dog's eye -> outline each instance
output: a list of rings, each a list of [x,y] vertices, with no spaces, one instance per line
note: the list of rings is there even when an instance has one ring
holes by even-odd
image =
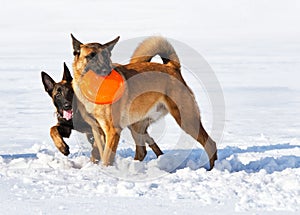
[[[58,93],[54,96],[57,98],[61,97],[62,94],[60,92],[56,92]]]
[[[98,54],[94,52],[91,52],[90,54],[86,56],[87,61],[88,60],[91,60],[93,58]]]

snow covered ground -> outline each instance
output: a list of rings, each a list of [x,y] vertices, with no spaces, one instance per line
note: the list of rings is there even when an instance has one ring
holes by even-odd
[[[83,1],[14,1],[2,0],[0,11],[0,103],[1,107],[0,124],[0,214],[153,214],[157,213],[186,214],[227,214],[242,213],[273,214],[300,213],[300,90],[299,84],[300,58],[299,2],[295,1],[199,1],[195,2],[169,1],[118,1],[102,2],[93,0]],[[66,140],[71,148],[71,156],[65,157],[56,150],[49,136],[49,128],[55,124],[54,108],[48,95],[44,92],[39,73],[46,70],[57,82],[61,79],[63,61],[71,67],[72,55],[70,34],[72,31],[80,40],[105,42],[119,35],[122,41],[138,37],[159,34],[183,42],[201,54],[211,67],[223,90],[225,104],[225,126],[221,136],[212,136],[218,140],[219,156],[215,169],[209,172],[204,169],[206,158],[203,149],[188,137],[184,136],[172,118],[168,116],[150,128],[150,132],[165,153],[158,160],[150,150],[144,162],[133,161],[134,145],[127,130],[122,136],[114,167],[103,167],[89,162],[90,148],[83,134],[74,132],[71,138]],[[195,93],[200,106],[204,123],[210,132],[213,126],[220,118],[213,119],[211,99],[202,82],[196,80],[188,70],[184,68],[183,75]],[[130,57],[134,47],[121,55]],[[184,145],[175,144],[183,140]],[[221,106],[215,110],[222,112]]]

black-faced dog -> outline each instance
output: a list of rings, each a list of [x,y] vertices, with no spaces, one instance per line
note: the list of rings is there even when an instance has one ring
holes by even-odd
[[[63,137],[69,138],[71,134],[71,131],[74,129],[80,132],[86,133],[88,141],[92,144],[94,143],[91,127],[83,119],[77,108],[77,102],[73,102],[73,99],[77,99],[74,96],[74,92],[72,86],[72,81],[73,79],[68,68],[64,62],[64,70],[63,77],[61,81],[57,83],[45,72],[41,72],[42,81],[46,92],[47,92],[52,99],[57,111],[57,117],[58,123],[54,126],[50,128],[50,135],[59,151],[63,154],[67,156],[70,152],[68,146],[63,139]]]

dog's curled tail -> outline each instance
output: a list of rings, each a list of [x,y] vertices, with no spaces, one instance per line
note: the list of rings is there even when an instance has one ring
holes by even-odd
[[[144,40],[135,50],[131,58],[130,63],[149,62],[150,62],[153,57],[157,55],[159,55],[161,58],[164,64],[171,66],[178,70],[180,70],[180,62],[178,57],[172,45],[164,38],[160,36],[153,36]]]

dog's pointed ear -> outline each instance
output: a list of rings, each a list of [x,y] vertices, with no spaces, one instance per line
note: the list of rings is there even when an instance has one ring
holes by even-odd
[[[119,35],[118,37],[111,41],[103,45],[104,47],[109,49],[111,52],[112,50],[118,41],[119,41],[120,37]]]
[[[56,83],[47,73],[43,72],[41,72],[42,81],[46,92],[51,96],[49,97],[52,97],[52,93],[54,86]]]
[[[72,82],[73,79],[71,75],[70,71],[65,62],[64,63],[64,71],[62,80],[64,80],[68,82]]]
[[[83,44],[72,35],[74,34],[71,34],[73,48],[73,52],[74,56],[79,55],[80,53],[80,45],[81,45]]]

